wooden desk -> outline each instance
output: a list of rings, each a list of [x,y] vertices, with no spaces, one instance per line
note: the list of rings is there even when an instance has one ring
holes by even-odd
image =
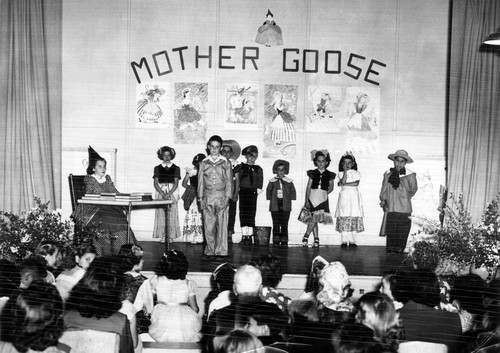
[[[164,200],[142,201],[125,201],[99,200],[79,199],[77,202],[80,204],[96,205],[117,206],[121,206],[125,207],[128,226],[127,229],[127,242],[130,242],[130,224],[132,208],[154,208],[161,207],[165,208],[165,213],[173,202],[172,200]],[[166,214],[165,221],[165,250],[168,251],[169,249],[168,228],[168,217]],[[83,220],[83,214],[82,217]]]

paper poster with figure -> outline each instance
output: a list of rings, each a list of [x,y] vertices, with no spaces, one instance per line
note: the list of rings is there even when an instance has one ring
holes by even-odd
[[[136,92],[136,126],[141,127],[159,127],[168,128],[170,124],[169,111],[170,113],[168,98],[170,96],[169,89],[170,85],[166,82],[160,82],[156,83],[150,83],[137,85]]]
[[[263,157],[270,158],[286,157],[291,158],[295,156],[296,140],[297,107],[298,91],[298,86],[294,85],[278,85],[270,84],[265,86],[264,117],[264,141],[265,147]]]
[[[371,153],[378,152],[379,146],[380,108],[380,92],[379,88],[367,87],[349,87],[346,89],[345,102],[345,113],[343,127],[347,132],[346,145],[346,149],[359,154]]]
[[[205,143],[207,126],[206,120],[208,97],[208,83],[189,83],[181,82],[175,84],[175,93],[174,114],[175,118],[174,125],[174,143],[186,144]]]
[[[306,128],[308,132],[332,132],[339,133],[341,125],[342,119],[341,115],[342,111],[341,106],[342,106],[341,87],[314,86],[310,86],[308,90],[308,108]]]
[[[228,84],[226,87],[226,111],[225,128],[241,128],[245,129],[252,128],[257,128],[258,85]]]
[[[282,29],[278,26],[274,20],[274,16],[272,12],[268,9],[266,15],[266,19],[262,25],[258,28],[256,37],[255,41],[256,43],[264,45],[268,47],[275,46],[279,46],[283,45]]]

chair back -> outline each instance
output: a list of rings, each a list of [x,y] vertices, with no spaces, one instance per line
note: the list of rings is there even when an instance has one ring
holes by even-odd
[[[68,178],[70,191],[71,201],[73,211],[75,211],[77,205],[77,201],[82,198],[85,194],[85,186],[84,181],[85,175],[77,175],[69,174]]]
[[[448,347],[444,344],[419,341],[408,341],[406,342],[401,342],[399,345],[398,353],[424,353],[422,352],[429,353],[448,353]]]
[[[71,347],[71,353],[85,353],[94,352],[119,353],[120,336],[116,333],[91,330],[69,330],[64,332],[62,336],[59,340],[59,342]]]

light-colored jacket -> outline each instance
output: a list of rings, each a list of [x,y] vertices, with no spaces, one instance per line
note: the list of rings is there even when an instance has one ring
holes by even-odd
[[[414,196],[418,189],[416,174],[406,168],[406,175],[400,175],[400,186],[395,190],[388,181],[391,172],[387,170],[384,174],[380,195],[380,200],[385,201],[388,207],[387,212],[412,213],[412,209],[411,198]]]

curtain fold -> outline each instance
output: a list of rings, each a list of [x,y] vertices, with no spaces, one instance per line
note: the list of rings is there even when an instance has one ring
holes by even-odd
[[[40,0],[0,0],[0,78],[0,118],[1,122],[0,161],[3,168],[0,179],[1,185],[0,210],[18,212],[33,206],[35,194],[44,201],[51,201],[51,205],[54,209],[60,204],[61,194],[60,158],[61,152],[61,53],[62,5],[61,0],[44,1]]]
[[[479,219],[485,206],[500,190],[500,51],[482,48],[482,42],[486,36],[500,26],[500,1],[482,0],[454,0],[450,51],[450,77],[448,131],[448,187],[450,192],[456,195],[463,194],[465,205],[475,220]]]

